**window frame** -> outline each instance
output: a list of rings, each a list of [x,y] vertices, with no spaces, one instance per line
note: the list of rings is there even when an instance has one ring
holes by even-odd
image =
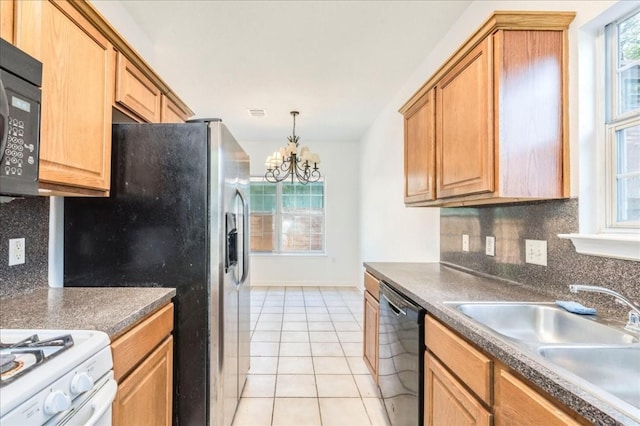
[[[578,35],[578,49],[580,53],[578,64],[580,86],[575,85],[572,91],[579,90],[578,115],[580,124],[580,132],[579,169],[579,233],[559,234],[559,238],[571,240],[577,252],[581,254],[627,260],[640,261],[640,229],[608,226],[610,222],[607,216],[613,211],[610,203],[615,201],[607,194],[611,194],[609,174],[612,170],[612,152],[607,153],[607,119],[609,99],[609,93],[606,89],[605,80],[609,64],[606,50],[605,27],[614,22],[619,22],[640,11],[636,5],[630,2],[619,2],[580,28]],[[625,114],[623,118],[627,118],[633,114]],[[594,123],[592,127],[587,124]]]
[[[618,142],[617,132],[640,124],[640,108],[622,113],[620,111],[620,82],[618,73],[619,41],[619,33],[618,28],[620,23],[635,15],[640,13],[640,7],[627,13],[612,21],[604,27],[602,44],[604,44],[603,64],[598,69],[604,69],[604,82],[605,116],[598,120],[600,124],[604,123],[605,167],[605,217],[600,226],[604,233],[640,233],[640,221],[626,222],[618,222],[618,215],[617,164],[619,159],[617,150]]]
[[[282,212],[283,195],[282,184],[290,181],[275,183],[276,189],[276,199],[275,203],[276,207],[276,211],[273,215],[274,219],[274,251],[253,251],[250,247],[250,254],[260,256],[276,256],[311,257],[315,256],[323,257],[327,257],[327,228],[326,230],[327,217],[326,192],[327,194],[326,179],[323,177],[317,181],[312,183],[323,183],[323,191],[322,195],[323,201],[322,214],[316,216],[322,216],[322,250],[318,251],[282,251],[282,217],[287,214]],[[250,184],[254,182],[270,183],[262,176],[250,176]],[[254,214],[250,208],[250,216]]]

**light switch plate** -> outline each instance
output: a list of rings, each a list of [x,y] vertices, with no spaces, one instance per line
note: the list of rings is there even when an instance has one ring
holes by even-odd
[[[23,264],[25,263],[25,238],[19,238],[15,239],[9,239],[9,258],[8,265],[11,266]]]
[[[485,250],[485,254],[489,256],[495,256],[495,237],[493,236],[486,236]]]
[[[539,265],[543,266],[547,266],[547,240],[525,240],[525,262],[527,263]]]
[[[465,252],[469,252],[469,235],[465,234],[463,234],[462,237],[462,251]]]

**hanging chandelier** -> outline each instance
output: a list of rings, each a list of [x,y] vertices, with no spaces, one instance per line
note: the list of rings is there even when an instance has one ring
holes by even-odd
[[[272,154],[268,156],[265,164],[267,168],[265,175],[265,179],[269,182],[274,183],[280,182],[290,177],[293,184],[295,178],[302,184],[306,184],[310,182],[316,182],[322,177],[318,168],[320,162],[320,158],[318,154],[312,152],[306,147],[301,148],[298,153],[299,136],[295,136],[295,121],[299,111],[291,111],[290,113],[293,117],[293,135],[288,137],[288,144]]]

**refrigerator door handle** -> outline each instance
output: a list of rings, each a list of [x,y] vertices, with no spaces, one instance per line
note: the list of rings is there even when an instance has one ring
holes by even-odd
[[[243,213],[243,242],[242,265],[242,274],[238,284],[239,285],[243,284],[246,280],[248,275],[249,269],[249,246],[250,242],[249,235],[249,206],[247,202],[245,197],[240,189],[236,189],[236,192],[240,199],[242,203]]]

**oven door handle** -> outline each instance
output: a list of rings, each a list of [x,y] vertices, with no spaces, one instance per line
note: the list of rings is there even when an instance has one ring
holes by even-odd
[[[392,302],[385,294],[382,294],[382,295],[386,301],[387,301],[395,315],[398,316],[402,315],[405,316],[407,315],[406,311],[405,311]]]
[[[117,390],[117,383],[114,379],[110,379],[94,397],[96,401],[92,403],[91,408],[93,413],[86,423],[87,426],[94,426],[112,406]]]

